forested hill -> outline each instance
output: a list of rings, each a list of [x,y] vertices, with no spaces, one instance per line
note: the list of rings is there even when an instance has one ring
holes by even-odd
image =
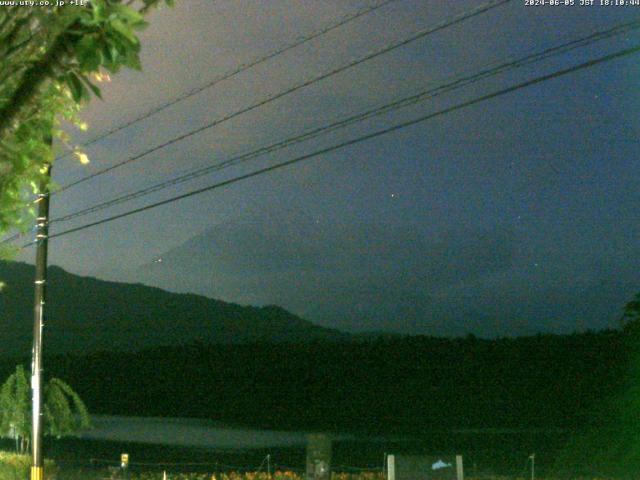
[[[593,417],[604,400],[621,390],[628,370],[625,338],[620,331],[603,331],[562,336],[551,335],[495,340],[412,337],[353,343],[202,345],[152,349],[134,354],[101,353],[84,356],[59,356],[46,358],[47,374],[61,377],[75,387],[93,412],[110,414],[201,417],[256,426],[284,428],[358,429],[391,432],[423,432],[427,429],[468,428],[570,428],[608,419]],[[0,369],[0,374],[7,375],[13,365],[8,362]]]
[[[45,373],[60,377],[73,385],[95,413],[134,415],[191,416],[279,428],[362,429],[392,431],[422,431],[426,428],[564,428],[607,419],[593,417],[601,401],[621,389],[629,370],[626,335],[615,331],[488,340],[471,337],[452,339],[427,337],[354,336],[314,325],[278,307],[245,307],[194,295],[175,294],[138,284],[121,284],[76,276],[54,267],[50,269],[48,317],[45,334]],[[9,284],[0,297],[0,379],[7,377],[18,361],[29,366],[31,332],[33,267],[22,263],[0,262],[0,278]]]
[[[105,350],[133,351],[160,345],[179,345],[199,341],[207,343],[237,343],[261,341],[276,342],[299,342],[317,340],[344,340],[350,338],[348,334],[313,324],[277,306],[255,307],[233,304],[197,295],[172,293],[140,284],[115,283],[71,274],[58,267],[50,267],[49,272],[46,335],[46,351],[55,353],[86,352]],[[32,332],[34,266],[23,263],[0,261],[0,277],[7,285],[0,295],[0,355],[18,356],[30,353]]]

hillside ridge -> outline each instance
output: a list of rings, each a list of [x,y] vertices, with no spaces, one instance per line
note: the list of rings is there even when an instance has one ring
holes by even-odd
[[[53,265],[49,270],[47,316],[45,335],[47,353],[83,353],[102,350],[133,351],[156,346],[189,344],[195,342],[211,343],[282,342],[332,341],[349,339],[352,335],[333,329],[319,326],[275,305],[257,306],[244,306],[189,293],[174,293],[138,283],[120,283],[72,274]],[[23,356],[31,350],[34,266],[25,263],[0,261],[0,276],[7,285],[0,295],[0,333],[4,340],[0,349],[0,356]]]

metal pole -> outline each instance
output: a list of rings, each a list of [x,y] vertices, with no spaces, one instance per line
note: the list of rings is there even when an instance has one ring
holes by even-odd
[[[36,253],[35,276],[34,319],[31,384],[32,394],[32,463],[30,473],[30,480],[43,480],[44,476],[43,465],[42,442],[42,336],[45,317],[44,313],[46,296],[47,259],[48,237],[49,197],[48,184],[45,179],[40,187],[40,192],[37,197],[38,207],[38,215],[36,221]],[[48,181],[51,173],[51,165],[48,165],[46,175]]]
[[[396,476],[395,475],[395,455],[391,454],[392,455],[387,455],[387,480],[395,480]]]
[[[535,453],[531,455],[531,480],[535,480]]]

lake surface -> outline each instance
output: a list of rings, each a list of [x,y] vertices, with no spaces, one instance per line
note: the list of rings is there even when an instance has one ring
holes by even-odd
[[[80,437],[84,439],[123,442],[134,442],[189,447],[208,448],[218,450],[241,449],[255,449],[285,447],[304,447],[306,439],[306,433],[299,432],[272,431],[230,426],[207,420],[178,418],[136,417],[93,415],[92,420],[93,428],[82,433]]]
[[[129,453],[132,470],[145,470],[196,471],[212,472],[224,470],[255,470],[265,466],[266,455],[270,455],[270,467],[301,471],[304,467],[307,432],[272,431],[226,424],[202,419],[111,416],[97,415],[92,417],[94,428],[81,433],[80,438],[53,439],[45,438],[44,453],[61,465],[100,468],[119,465],[120,453]],[[528,456],[536,452],[536,469],[541,475],[553,462],[555,454],[568,438],[568,432],[553,430],[489,430],[434,431],[411,437],[370,437],[346,434],[334,436],[332,464],[340,471],[356,471],[360,468],[383,469],[385,453],[438,454],[460,454],[464,456],[465,470],[470,477],[485,474],[514,475],[522,476],[528,472]],[[12,448],[12,442],[4,439],[1,446],[6,449]]]

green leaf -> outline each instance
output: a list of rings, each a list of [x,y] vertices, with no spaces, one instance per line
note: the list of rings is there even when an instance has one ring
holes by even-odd
[[[100,89],[94,84],[84,75],[80,75],[79,77],[86,86],[93,92],[95,96],[101,99],[102,99]]]
[[[95,22],[100,22],[107,18],[106,12],[107,13],[103,3],[99,1],[95,1],[91,3],[93,16]]]
[[[81,71],[95,71],[102,63],[103,58],[101,54],[100,46],[97,40],[92,36],[86,36],[78,42],[76,49],[76,55]]]
[[[66,76],[66,82],[70,89],[73,97],[74,101],[80,102],[88,96],[88,92],[79,77],[75,73],[71,72]]]
[[[120,4],[112,4],[112,10],[118,15],[116,16],[120,18],[127,21],[128,23],[133,24],[144,22],[143,17],[138,11],[126,5]]]
[[[59,66],[48,74],[46,85],[33,99],[33,114],[11,124],[17,125],[0,143],[0,234],[11,226],[29,222],[26,213],[29,203],[29,187],[31,183],[38,185],[42,179],[41,167],[52,157],[51,148],[42,140],[46,135],[50,135],[58,119],[74,120],[82,102],[95,95],[100,97],[100,89],[92,83],[89,73],[98,71],[101,67],[116,74],[123,66],[140,69],[140,43],[136,35],[138,31],[147,25],[141,13],[127,5],[130,0],[90,0],[85,8],[37,9],[32,12],[32,27],[37,26],[37,34],[31,36],[31,28],[18,30],[13,42],[4,42],[8,45],[25,42],[25,47],[11,57],[3,56],[0,60],[0,82],[6,87],[0,90],[0,108],[5,107],[11,100],[15,86],[34,63],[50,46],[50,42],[62,33],[69,38],[68,46],[70,54],[61,59]],[[173,5],[172,0],[136,0],[145,6]],[[11,15],[0,8],[0,22],[11,19]],[[0,39],[0,50],[6,47]],[[60,138],[61,134],[57,132],[55,136]]]
[[[131,29],[122,21],[117,18],[110,22],[111,27],[119,33],[130,41],[130,42],[135,44],[138,43],[138,40]]]
[[[128,50],[124,60],[123,64],[128,67],[139,71],[142,69],[138,52],[133,50]]]
[[[107,61],[105,64],[111,69],[117,69],[117,65],[120,55],[117,45],[113,42],[109,40],[102,45],[102,52]]]

